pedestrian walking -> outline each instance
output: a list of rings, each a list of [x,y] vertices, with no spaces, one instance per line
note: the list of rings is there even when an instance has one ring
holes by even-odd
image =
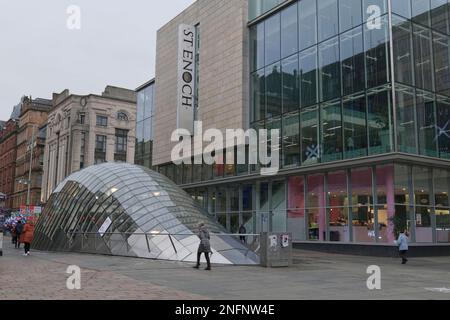
[[[10,226],[10,231],[12,239],[12,245],[13,243],[16,247],[17,241],[17,235],[15,230],[15,226],[13,225]]]
[[[211,270],[210,255],[212,253],[210,243],[210,235],[208,230],[205,224],[204,223],[200,223],[199,225],[198,236],[200,240],[200,243],[197,254],[197,263],[195,267],[193,268],[199,269],[200,265],[200,262],[201,254],[204,253],[207,262],[207,266],[204,270]]]
[[[23,225],[21,221],[22,220],[19,220],[15,228],[16,238],[15,248],[20,249],[20,245],[21,235],[23,231]]]
[[[246,238],[245,233],[246,235],[247,231],[244,225],[242,224],[239,229],[239,234],[241,235],[240,237],[240,241],[244,244],[246,244]]]
[[[30,248],[34,237],[34,233],[35,225],[34,220],[29,220],[31,221],[27,222],[23,229],[21,240],[24,244],[24,256],[29,256],[30,254]]]
[[[407,230],[404,230],[404,231],[400,233],[398,240],[396,242],[399,248],[400,257],[402,258],[402,264],[406,264],[408,262],[407,255],[409,248],[408,241],[409,243],[409,234]]]

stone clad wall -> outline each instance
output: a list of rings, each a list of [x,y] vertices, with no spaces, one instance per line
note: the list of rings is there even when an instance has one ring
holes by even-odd
[[[178,25],[183,24],[200,25],[199,104],[199,111],[198,120],[203,120],[203,131],[209,128],[228,129],[248,127],[248,74],[247,7],[247,0],[199,0],[159,30],[157,39],[155,100],[154,141],[153,164],[158,165],[170,162],[171,151],[174,145],[170,140],[172,132],[176,129],[177,107],[178,32]]]

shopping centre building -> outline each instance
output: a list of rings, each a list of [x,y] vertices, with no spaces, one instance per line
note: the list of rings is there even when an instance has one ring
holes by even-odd
[[[408,228],[414,243],[450,243],[450,237],[450,4],[445,0],[302,0],[298,1],[264,0],[198,0],[158,31],[153,126],[153,166],[187,191],[230,232],[237,232],[241,224],[248,232],[289,231],[296,242],[392,243],[399,231]],[[176,143],[170,141],[174,129],[190,127],[194,120],[202,121],[203,129],[280,129],[280,171],[274,176],[262,176],[257,165],[212,164],[172,164],[171,152]],[[224,150],[223,158],[237,148]]]

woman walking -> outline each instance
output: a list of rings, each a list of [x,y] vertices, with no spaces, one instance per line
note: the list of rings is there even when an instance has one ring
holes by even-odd
[[[402,258],[402,264],[406,264],[408,262],[407,255],[409,248],[408,242],[409,240],[409,234],[407,230],[403,231],[405,232],[400,233],[398,240],[396,242],[399,248],[400,257]]]
[[[21,235],[21,240],[24,244],[25,250],[24,256],[29,256],[30,254],[30,249],[34,236],[34,231],[35,227],[34,220],[29,220],[31,221],[27,222],[23,230],[22,237]]]
[[[199,226],[198,236],[200,239],[200,243],[197,254],[197,263],[195,267],[193,268],[199,269],[200,265],[200,262],[201,254],[204,253],[207,263],[207,268],[204,269],[207,270],[211,270],[211,266],[209,254],[212,253],[210,243],[210,235],[208,230],[204,223],[200,223]]]

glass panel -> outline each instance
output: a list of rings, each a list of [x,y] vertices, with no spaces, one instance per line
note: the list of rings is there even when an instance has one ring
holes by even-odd
[[[306,50],[300,54],[299,60],[300,64],[300,79],[301,101],[301,107],[307,106],[318,103],[317,95],[317,91],[318,87],[317,82],[317,72],[318,68],[317,61],[317,48],[316,47]]]
[[[436,210],[435,208],[437,231],[437,241],[445,243],[450,242],[450,212],[449,208],[450,206],[449,202],[450,182],[450,171],[446,170],[434,169],[434,180],[435,200]]]
[[[402,16],[409,19],[411,18],[411,4],[410,0],[402,1],[397,1],[393,0],[395,1],[391,1],[392,11],[394,13]]]
[[[433,74],[432,63],[431,48],[432,44],[431,39],[431,31],[428,29],[418,25],[413,24],[413,41],[414,47],[415,67],[415,78],[417,87],[431,91],[433,90]]]
[[[389,45],[388,24],[387,17],[385,16],[381,18],[381,29],[373,28],[368,28],[367,23],[364,28],[366,60],[366,65],[367,87],[374,87],[389,82]]]
[[[316,0],[303,0],[298,3],[299,11],[299,49],[302,50],[308,48],[317,43],[317,13]]]
[[[301,132],[302,146],[301,144],[302,152],[302,164],[312,164],[317,163],[320,158],[319,133],[319,125],[318,106],[304,109],[301,113]]]
[[[366,104],[366,100],[365,95],[355,96],[347,97],[343,102],[344,137],[345,149],[344,147],[345,154],[345,158],[355,158],[367,155],[367,137]]]
[[[369,154],[376,154],[390,152],[393,146],[392,140],[393,136],[392,123],[392,117],[391,96],[390,91],[378,90],[372,90],[368,92],[368,112],[369,146]]]
[[[276,63],[276,64],[266,67],[266,92],[267,110],[266,117],[268,118],[273,117],[282,113],[282,86],[281,71],[281,67],[280,63]]]
[[[359,168],[351,170],[352,207],[353,221],[353,238],[354,242],[375,242],[374,215],[372,185],[372,172],[371,168]]]
[[[294,111],[299,108],[299,92],[298,81],[299,77],[298,68],[298,55],[294,55],[282,61],[282,82],[283,90],[282,88],[283,100],[283,113]]]
[[[445,34],[449,34],[449,22],[448,7],[447,0],[431,0],[431,16],[432,28],[436,30]]]
[[[362,15],[361,0],[340,0],[339,3],[340,25],[340,32],[346,31],[362,24]]]
[[[139,122],[143,120],[144,118],[145,97],[145,96],[143,91],[139,91],[137,94],[137,112],[136,121]]]
[[[296,241],[306,241],[305,220],[305,210],[304,177],[301,176],[297,177],[289,177],[288,180],[288,218],[288,232],[292,232],[293,240]]]
[[[286,195],[285,180],[275,181],[272,184],[272,213],[273,211],[272,218],[272,232],[286,232],[287,225],[286,208]]]
[[[397,113],[397,123],[398,139],[398,147],[401,152],[412,153],[417,153],[416,140],[416,124],[414,106],[414,89],[402,86],[397,86],[396,89]]]
[[[431,170],[427,168],[417,167],[413,167],[414,190],[415,198],[415,209],[416,231],[416,242],[433,242],[432,233],[431,219],[432,213],[432,209],[430,206],[431,202],[431,183],[432,179]]]
[[[251,54],[251,70],[253,71],[259,69],[263,67],[265,62],[264,59],[264,23],[261,23],[252,27],[250,30]]]
[[[324,162],[340,160],[342,159],[342,126],[341,105],[340,100],[328,103],[321,106],[321,127],[322,149],[323,153],[322,157],[322,161]]]
[[[265,118],[265,112],[266,114],[265,105],[265,91],[266,93],[265,86],[265,76],[264,69],[262,69],[252,74],[252,93],[253,115],[253,121],[258,121]]]
[[[394,184],[394,165],[386,165],[384,166],[377,166],[376,170],[377,198],[377,208],[379,231],[379,242],[386,243],[392,243],[395,239],[393,229],[392,220],[395,214]]]
[[[387,0],[363,0],[363,10],[364,18],[365,22],[366,22],[375,18],[379,16],[375,15],[378,14],[382,15],[386,13],[388,8],[387,5]],[[396,2],[401,2],[410,1],[408,0],[397,0],[398,1]],[[378,10],[374,10],[374,6],[376,6]],[[390,2],[395,2],[396,0],[394,0]]]
[[[436,99],[434,95],[421,90],[417,90],[416,98],[417,114],[418,129],[419,143],[419,150],[420,154],[434,157],[438,156],[437,152],[436,135],[435,107],[434,101]]]
[[[300,137],[299,132],[300,128],[299,119],[299,113],[287,115],[283,118],[283,152],[284,166],[289,166],[293,165],[295,166],[299,166],[301,161],[300,158]]]
[[[394,177],[395,184],[395,214],[393,220],[395,237],[397,238],[400,232],[404,231],[405,229],[409,227],[409,212],[408,214],[410,200],[409,185],[410,174],[407,165],[401,165],[395,164],[395,179]]]
[[[326,227],[326,214],[325,209],[326,201],[324,191],[324,175],[312,175],[307,177],[308,181],[307,183],[308,187],[307,195],[308,219],[308,232],[309,240],[318,240],[323,241],[327,238],[325,237]]]
[[[412,3],[412,20],[417,23],[424,24],[422,25],[430,26],[430,0],[413,0]]]
[[[357,28],[341,35],[340,39],[341,43],[340,48],[341,52],[341,62],[343,94],[346,95],[358,92],[364,89],[365,80],[364,65],[363,40],[362,28]]]
[[[407,84],[413,85],[413,61],[411,34],[411,23],[408,21],[398,17],[394,15],[392,20],[393,26],[393,41],[395,77],[395,81]]]
[[[318,0],[318,10],[319,42],[330,38],[338,34],[338,0]]]
[[[433,35],[433,44],[434,58],[436,89],[437,93],[445,95],[450,96],[450,37],[434,32]]]
[[[450,171],[441,169],[434,169],[434,179],[435,199],[435,203],[436,207],[450,207],[449,197],[450,187]]]
[[[329,223],[330,241],[339,241],[348,242],[349,240],[348,220],[349,210],[349,200],[347,192],[347,176],[345,171],[341,171],[328,174],[328,195],[327,193],[329,212]]]
[[[265,21],[265,65],[268,65],[280,60],[281,40],[281,35],[280,26],[281,28],[280,19],[280,14],[276,14]]]
[[[437,135],[436,140],[438,141],[439,147],[440,157],[450,159],[450,100],[445,97],[437,96]]]
[[[319,45],[319,55],[320,75],[321,91],[320,89],[321,96],[320,94],[321,101],[325,101],[333,98],[341,96],[340,79],[340,71],[339,48],[339,42],[337,37],[333,39]]]
[[[298,52],[298,27],[297,23],[298,21],[297,6],[297,2],[282,11],[281,14],[281,54],[282,58],[289,56],[294,53]]]

